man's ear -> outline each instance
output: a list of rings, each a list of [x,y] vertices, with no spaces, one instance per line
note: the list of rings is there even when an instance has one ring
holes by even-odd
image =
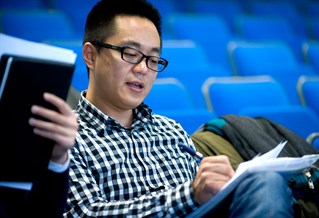
[[[90,42],[86,42],[83,46],[82,55],[85,62],[88,68],[92,68],[96,57],[97,51],[94,46]]]

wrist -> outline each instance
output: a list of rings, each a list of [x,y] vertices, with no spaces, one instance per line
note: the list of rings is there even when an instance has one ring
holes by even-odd
[[[55,155],[57,156],[52,155],[51,159],[49,160],[52,162],[58,164],[62,164],[62,165],[66,163],[68,160],[68,152],[65,152],[62,156],[58,155],[60,156]]]
[[[49,164],[48,169],[54,172],[59,173],[65,172],[68,168],[70,163],[70,159],[68,154],[67,156],[67,160],[63,163],[61,164],[56,162],[50,161]]]

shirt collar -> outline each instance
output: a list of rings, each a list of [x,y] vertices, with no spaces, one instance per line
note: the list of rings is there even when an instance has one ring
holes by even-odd
[[[94,128],[97,132],[104,131],[108,127],[116,127],[116,125],[119,129],[121,127],[119,123],[101,111],[90,102],[86,99],[86,91],[82,91],[78,106],[77,106],[76,110],[81,119],[81,120],[85,120],[86,124],[92,128]],[[146,104],[142,102],[139,106],[134,109],[133,109],[135,116],[134,120],[132,124],[132,129],[144,125],[149,122],[153,122],[152,114],[152,110]]]

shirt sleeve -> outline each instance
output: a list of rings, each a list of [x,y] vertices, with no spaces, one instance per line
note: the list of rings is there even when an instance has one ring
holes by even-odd
[[[68,168],[70,164],[70,152],[69,152],[67,161],[63,164],[60,164],[50,161],[48,167],[49,170],[54,172],[59,173],[65,172]]]

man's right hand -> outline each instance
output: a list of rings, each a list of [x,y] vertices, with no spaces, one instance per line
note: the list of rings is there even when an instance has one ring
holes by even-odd
[[[206,157],[202,159],[197,173],[193,185],[194,193],[195,197],[195,201],[200,204],[205,203],[218,193],[225,184],[231,179],[234,174],[234,171],[227,156],[223,155],[213,156]]]

